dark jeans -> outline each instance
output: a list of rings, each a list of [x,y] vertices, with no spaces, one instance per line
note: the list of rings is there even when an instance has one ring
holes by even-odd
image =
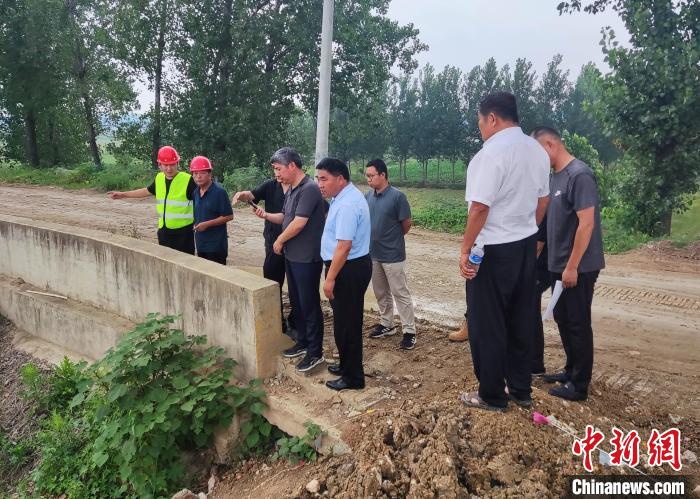
[[[228,250],[221,252],[202,252],[198,251],[197,256],[201,257],[201,258],[225,265],[227,262]]]
[[[282,289],[285,279],[285,257],[282,255],[277,255],[273,250],[271,245],[266,244],[265,249],[265,259],[263,265],[263,276],[268,279],[275,281],[279,284],[280,308],[283,327],[283,332],[286,332],[286,324],[284,317],[282,294]]]
[[[364,387],[363,354],[362,344],[363,338],[362,333],[364,309],[364,296],[371,279],[372,271],[372,261],[368,255],[347,261],[337,275],[334,290],[334,299],[330,301],[333,312],[334,338],[339,352],[341,376],[349,385],[357,387]],[[330,262],[326,262],[326,275],[328,270]]]
[[[591,308],[595,283],[599,275],[599,271],[578,274],[577,286],[572,288],[564,289],[554,309],[553,315],[558,327],[564,350],[566,354],[566,365],[565,369],[577,392],[587,393],[592,376],[593,358],[593,336],[591,316]],[[552,273],[552,282],[560,280],[562,275],[558,273]]]
[[[531,369],[533,373],[540,373],[545,372],[544,357],[544,331],[541,312],[541,302],[542,294],[551,286],[548,272],[546,277],[538,272],[535,290],[534,309],[534,327],[533,352],[533,357]]]
[[[297,343],[306,348],[309,355],[315,357],[321,357],[323,352],[322,345],[324,329],[323,316],[321,308],[319,287],[323,262],[305,263],[292,262],[286,259],[286,267],[289,297],[294,313],[295,326],[298,333]]]
[[[468,284],[467,291],[469,339],[475,374],[479,382],[479,395],[488,404],[501,407],[507,406],[505,387],[506,381],[511,394],[519,398],[528,398],[531,393],[531,369],[533,327],[532,320],[532,304],[535,287],[536,234],[525,239],[509,243],[484,246],[485,255],[476,275]]]
[[[157,233],[158,241],[159,245],[165,246],[179,251],[193,255],[195,254],[195,248],[194,233],[191,226],[174,231],[163,228],[158,230]]]

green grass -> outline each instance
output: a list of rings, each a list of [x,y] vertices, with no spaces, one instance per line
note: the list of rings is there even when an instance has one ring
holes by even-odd
[[[102,191],[117,190],[128,190],[143,187],[152,181],[154,172],[147,163],[133,162],[127,165],[119,164],[113,156],[104,154],[105,167],[100,171],[95,171],[90,164],[79,165],[73,168],[53,168],[35,169],[15,163],[0,163],[0,182],[9,183],[58,186],[70,189],[90,188]],[[467,210],[464,198],[464,189],[439,188],[400,187],[407,196],[411,207],[415,226],[455,234],[463,233]],[[619,224],[614,218],[604,217],[603,222],[605,252],[616,253],[628,251],[652,240],[649,236],[633,232]],[[694,196],[690,209],[681,214],[674,214],[670,240],[678,245],[685,245],[700,239],[700,192]],[[226,177],[222,183],[231,192],[257,184],[265,176],[255,169],[240,169]],[[417,160],[408,160],[409,185],[418,182],[421,176]],[[352,178],[363,191],[368,190],[366,180],[359,172],[359,164],[352,164]],[[398,176],[398,163],[389,163],[390,178],[394,184],[402,184],[393,180]],[[431,161],[428,171],[437,174],[437,161]],[[457,163],[459,178],[463,178],[463,164]],[[443,181],[451,179],[451,168],[448,176],[441,176]],[[450,163],[443,162],[446,168]]]
[[[0,182],[14,184],[47,185],[57,186],[69,189],[83,189],[90,188],[102,191],[121,190],[130,190],[146,186],[153,180],[153,170],[145,164],[135,162],[125,165],[116,163],[113,157],[110,162],[105,161],[104,168],[97,172],[91,164],[83,164],[70,168],[33,168],[15,163],[0,163]]]
[[[700,239],[700,193],[696,193],[693,199],[693,203],[689,209],[683,213],[674,215],[672,219],[671,230],[671,237],[674,242],[683,245],[696,241]]]
[[[450,162],[446,160],[439,161],[435,159],[431,159],[428,163],[427,173],[427,185],[448,185],[452,186],[464,183],[465,174],[464,163],[460,160],[455,163],[455,173],[454,182],[452,182],[452,166]],[[388,161],[387,165],[390,181],[396,185],[419,186],[422,181],[422,169],[418,160],[412,158],[407,160],[406,165],[406,179],[399,179],[399,168],[398,161]],[[361,162],[351,162],[349,166],[351,170],[352,180],[356,182],[364,182],[365,179],[362,173],[365,165]],[[439,178],[438,175],[438,163],[439,165]]]

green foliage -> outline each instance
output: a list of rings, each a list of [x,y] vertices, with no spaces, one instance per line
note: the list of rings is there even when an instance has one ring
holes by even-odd
[[[412,219],[416,225],[433,230],[455,233],[460,233],[464,231],[465,224],[467,216],[467,204],[462,200],[452,200],[433,197],[424,206],[412,208]]]
[[[25,440],[13,442],[4,432],[0,431],[0,484],[8,484],[12,485],[20,474],[20,470],[26,467],[31,461],[34,451],[34,443],[30,440]],[[2,489],[0,489],[0,497],[2,494]]]
[[[39,495],[56,496],[64,493],[71,497],[162,497],[182,485],[186,478],[181,458],[183,452],[208,447],[212,442],[214,430],[228,425],[235,414],[249,415],[261,435],[272,436],[272,427],[261,421],[260,414],[265,410],[264,393],[257,380],[244,387],[231,384],[235,360],[222,358],[223,350],[215,347],[204,348],[204,336],[186,337],[182,330],[171,328],[177,317],[150,314],[146,321],[124,336],[116,347],[109,350],[103,359],[88,368],[81,364],[72,364],[67,360],[48,374],[43,374],[35,366],[27,365],[22,370],[23,379],[38,408],[52,408],[49,417],[45,418],[37,438],[39,461],[32,474],[34,489]],[[249,431],[248,450],[256,453],[261,437],[250,437],[255,431]]]
[[[20,371],[22,381],[25,387],[22,396],[26,399],[32,401],[35,409],[41,413],[47,413],[53,411],[64,412],[73,398],[78,392],[78,386],[88,378],[85,372],[86,362],[73,363],[65,356],[61,362],[47,374],[32,363],[25,364]]]
[[[271,168],[264,168],[251,167],[249,168],[237,168],[226,174],[222,183],[223,187],[229,192],[234,193],[243,190],[249,190],[273,176],[273,172]]]
[[[700,71],[700,47],[698,40],[699,3],[683,0],[662,2],[651,0],[594,0],[585,9],[594,13],[610,6],[619,14],[630,34],[629,44],[619,45],[612,30],[605,31],[601,44],[612,72],[603,79],[601,96],[596,107],[600,119],[622,148],[634,160],[635,168],[626,172],[625,181],[619,194],[624,205],[637,216],[628,219],[634,229],[653,236],[669,235],[672,213],[686,209],[688,197],[697,191],[700,174],[700,123],[692,118],[700,107]],[[561,4],[564,11],[580,9],[582,1]]]
[[[253,413],[250,418],[241,424],[241,435],[242,435],[240,452],[242,457],[255,456],[260,456],[270,451],[274,443],[284,436],[284,433],[278,428],[267,421],[261,414]],[[261,410],[261,405],[256,407]]]
[[[322,437],[324,433],[318,425],[308,421],[303,424],[308,431],[301,437],[283,437],[277,440],[277,449],[272,456],[273,461],[280,459],[286,459],[292,464],[296,464],[300,462],[312,462],[316,460],[318,455],[317,450],[319,441]]]
[[[145,162],[130,160],[130,163],[122,163],[104,166],[101,170],[96,170],[92,164],[86,163],[78,165],[71,169],[62,168],[46,169],[40,169],[28,167],[16,162],[0,163],[0,182],[43,185],[53,185],[71,189],[92,188],[102,191],[119,190],[128,190],[147,186],[153,179],[154,173]]]

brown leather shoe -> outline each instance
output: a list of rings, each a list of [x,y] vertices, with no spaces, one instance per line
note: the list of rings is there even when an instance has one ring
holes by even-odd
[[[452,332],[448,335],[448,339],[453,342],[462,342],[468,340],[469,335],[468,334],[467,321],[466,323],[466,319],[461,326],[460,330]]]

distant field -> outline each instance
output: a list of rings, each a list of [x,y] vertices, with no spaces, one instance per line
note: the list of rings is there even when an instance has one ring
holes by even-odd
[[[0,182],[10,183],[59,186],[71,189],[90,188],[103,191],[114,190],[126,190],[141,187],[151,181],[154,172],[145,162],[126,165],[116,165],[115,159],[110,154],[103,154],[105,169],[96,173],[88,163],[72,168],[35,169],[16,164],[0,164]],[[464,199],[464,189],[439,188],[400,187],[406,193],[412,209],[414,223],[418,226],[438,231],[459,234],[463,232],[467,209]],[[678,245],[684,245],[700,239],[700,193],[697,193],[689,210],[681,214],[674,214],[672,222],[671,240]],[[611,220],[603,219],[605,250],[612,253],[623,252],[650,241],[650,237],[628,231]],[[224,185],[231,192],[240,188],[247,188],[259,182],[259,172],[248,172],[250,177],[246,176],[246,169],[224,179]],[[358,172],[358,165],[353,165],[353,179],[364,192],[368,189],[365,178]],[[408,163],[409,178],[420,179],[418,165],[415,160]],[[389,164],[390,178],[398,177],[398,164]],[[437,162],[430,164],[437,174]]]

